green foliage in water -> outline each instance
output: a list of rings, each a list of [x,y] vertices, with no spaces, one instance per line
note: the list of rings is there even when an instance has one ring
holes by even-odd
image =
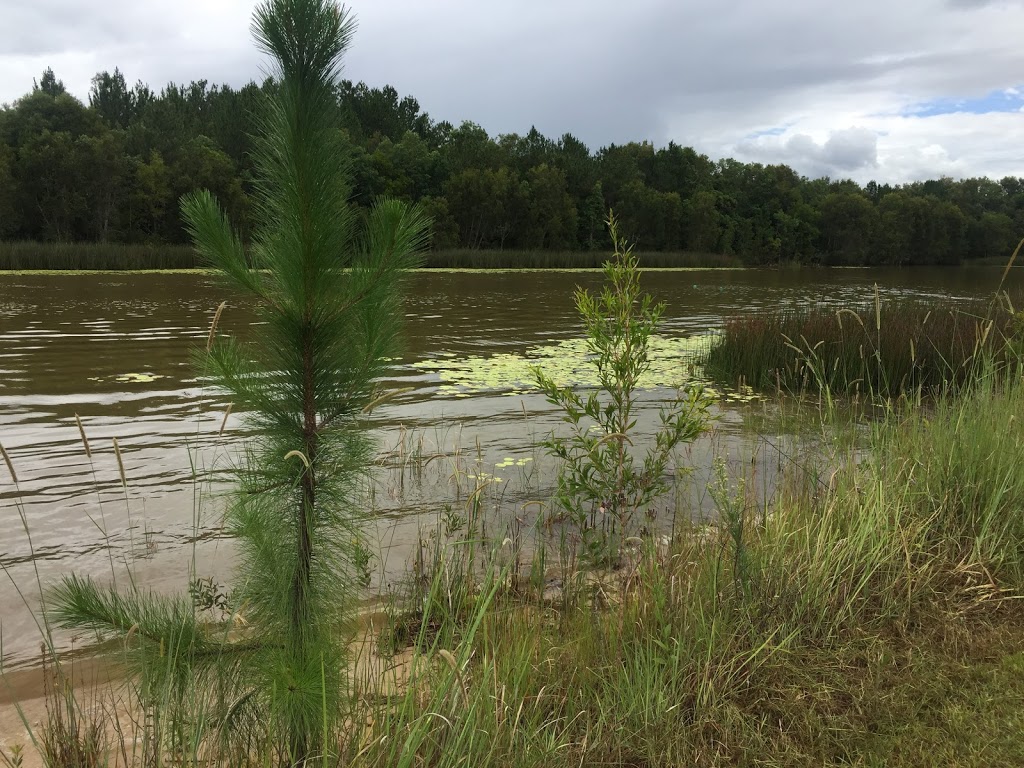
[[[498,353],[489,355],[443,356],[411,363],[414,368],[435,373],[442,382],[438,390],[439,394],[466,398],[474,393],[495,390],[514,395],[537,389],[535,370],[538,366],[560,386],[594,387],[600,383],[599,373],[590,362],[591,346],[587,338],[572,338],[530,348],[521,353]],[[711,342],[713,336],[671,337],[653,334],[647,340],[647,366],[636,382],[637,388],[677,387],[692,381],[697,375],[693,369],[697,357]]]
[[[540,390],[534,372],[539,367],[560,387],[596,387],[600,385],[599,371],[591,364],[592,349],[587,338],[579,337],[528,348],[521,353],[504,352],[495,354],[458,356],[451,353],[411,363],[410,367],[432,373],[441,381],[436,390],[438,395],[465,399],[480,392],[499,392],[506,396],[517,396]],[[702,334],[684,337],[675,337],[652,333],[647,342],[647,366],[636,382],[636,390],[646,390],[702,386],[704,395],[713,400],[736,404],[764,400],[763,396],[746,386],[713,386],[705,374],[702,362],[710,348],[720,337],[716,334]]]
[[[615,218],[608,218],[614,253],[604,268],[606,281],[600,295],[577,289],[575,303],[584,326],[589,354],[586,364],[596,377],[597,387],[586,393],[560,383],[541,367],[534,368],[535,380],[550,402],[563,412],[563,421],[569,425],[570,436],[554,436],[544,445],[559,462],[557,501],[577,529],[589,558],[599,562],[618,562],[624,539],[631,534],[634,516],[668,487],[664,475],[677,445],[696,439],[706,425],[709,402],[699,387],[687,388],[678,400],[660,413],[660,428],[638,464],[631,453],[636,422],[636,394],[642,380],[651,368],[650,346],[665,307],[641,292],[639,264],[631,249],[619,238]]]
[[[239,544],[238,584],[233,594],[247,627],[244,643],[215,643],[196,627],[194,611],[184,599],[158,601],[144,595],[118,596],[80,579],[69,579],[58,592],[55,613],[61,624],[127,632],[134,625],[141,639],[157,643],[164,654],[172,636],[184,679],[195,685],[196,656],[229,659],[237,695],[282,742],[269,745],[287,763],[301,762],[325,749],[343,712],[345,644],[344,621],[358,589],[352,564],[359,552],[360,511],[356,490],[373,454],[359,418],[376,397],[375,384],[393,353],[400,320],[400,284],[425,239],[427,222],[418,210],[388,199],[376,203],[363,223],[348,204],[350,185],[346,156],[332,107],[339,65],[355,28],[349,16],[330,0],[268,0],[256,9],[253,28],[258,43],[276,62],[278,82],[258,115],[255,162],[259,226],[247,251],[214,197],[205,190],[183,198],[182,213],[202,257],[217,268],[252,306],[261,321],[259,336],[246,345],[211,334],[205,362],[208,371],[245,416],[254,433],[238,469],[238,487],[227,510],[227,523]]]

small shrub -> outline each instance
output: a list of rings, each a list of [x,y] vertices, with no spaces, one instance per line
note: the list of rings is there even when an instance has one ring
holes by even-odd
[[[613,215],[608,221],[614,252],[604,267],[606,283],[599,296],[579,288],[574,299],[586,332],[592,367],[597,371],[598,388],[586,394],[559,385],[540,368],[535,369],[536,381],[550,403],[560,408],[571,432],[568,437],[553,436],[543,445],[560,463],[556,501],[581,535],[585,555],[593,562],[619,563],[623,541],[631,534],[634,515],[667,489],[665,474],[675,447],[696,438],[706,426],[708,402],[700,388],[689,388],[672,404],[660,412],[660,428],[638,464],[631,453],[636,422],[636,395],[638,379],[649,369],[648,346],[665,309],[648,294],[641,293],[639,263],[631,248],[619,238]]]

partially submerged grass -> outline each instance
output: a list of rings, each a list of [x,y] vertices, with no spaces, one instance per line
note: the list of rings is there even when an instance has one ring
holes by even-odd
[[[1020,332],[1020,319],[1005,302],[957,304],[945,301],[880,300],[877,295],[873,306],[842,307],[816,306],[738,317],[727,321],[720,338],[710,346],[703,363],[708,376],[735,386],[738,381],[761,390],[777,389],[791,392],[818,391],[886,397],[961,385],[970,379],[982,358],[1003,362]]]
[[[765,503],[723,472],[712,493],[721,512],[712,525],[678,523],[675,537],[638,536],[618,569],[579,573],[571,540],[529,549],[503,529],[487,536],[479,514],[492,482],[454,467],[458,499],[439,520],[442,532],[425,540],[414,565],[413,588],[398,601],[380,636],[358,635],[339,717],[312,764],[366,766],[532,766],[777,765],[818,766],[1019,765],[1024,761],[1019,734],[1024,696],[1024,520],[1024,426],[1024,378],[1004,360],[979,354],[958,387],[940,387],[933,401],[886,412],[854,439],[823,426],[825,458],[789,476],[780,493]],[[76,747],[50,756],[50,764],[265,766],[283,764],[283,735],[255,718],[240,682],[207,675],[169,680],[174,649],[160,647],[113,707],[84,708],[65,686],[54,689],[50,713],[36,740],[45,751],[48,733]],[[213,618],[196,607],[198,631],[247,641],[243,607]],[[438,454],[404,437],[395,462],[420,474]],[[113,655],[130,661],[132,636]],[[23,757],[7,748],[0,761],[10,766]]]
[[[877,426],[864,461],[849,461],[828,477],[804,476],[768,510],[747,509],[740,538],[721,526],[693,531],[662,548],[650,544],[626,569],[609,574],[575,610],[512,598],[492,588],[463,621],[475,628],[463,635],[454,665],[434,646],[420,651],[437,662],[412,682],[405,697],[371,716],[372,725],[359,735],[354,764],[493,765],[922,765],[934,753],[947,765],[1020,764],[1021,746],[1004,729],[1020,727],[1019,702],[1024,689],[1021,639],[1019,510],[1024,488],[1024,454],[1013,415],[1024,405],[1024,384],[985,378],[958,400],[942,399],[934,411],[901,417]],[[979,445],[951,460],[956,445],[971,434]]]

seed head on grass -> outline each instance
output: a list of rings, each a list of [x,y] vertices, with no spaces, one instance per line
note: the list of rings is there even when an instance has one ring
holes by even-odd
[[[90,445],[81,420],[78,414],[76,412],[75,417],[76,423],[87,458],[91,459],[92,455]]]
[[[18,477],[10,457],[5,448],[0,443],[0,455],[2,455],[4,462],[15,485],[18,485]]]
[[[117,438],[113,436],[112,441],[120,478],[123,489],[127,490],[127,482],[124,464],[121,452]]]

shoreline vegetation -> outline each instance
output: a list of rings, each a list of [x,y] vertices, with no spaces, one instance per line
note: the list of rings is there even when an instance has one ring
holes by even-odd
[[[813,392],[873,401],[906,398],[920,402],[942,392],[953,393],[970,385],[979,365],[985,364],[993,376],[1013,377],[1021,375],[1020,361],[1024,353],[1024,295],[1001,290],[1024,244],[1022,238],[1003,269],[1002,277],[991,299],[970,301],[882,299],[876,285],[873,303],[850,306],[811,305],[799,308],[776,309],[729,319],[720,335],[700,358],[705,375],[721,383],[763,391],[798,394]]]
[[[815,435],[815,455],[790,465],[774,497],[759,498],[753,478],[717,459],[717,479],[707,487],[718,511],[710,520],[676,508],[672,533],[649,531],[623,518],[632,535],[624,537],[587,502],[591,451],[616,443],[578,436],[573,484],[558,486],[576,500],[545,499],[524,532],[518,503],[487,502],[493,489],[487,472],[457,456],[443,458],[468,485],[440,504],[435,530],[425,530],[403,589],[381,597],[380,611],[343,631],[349,656],[338,702],[343,718],[305,765],[565,767],[583,764],[836,766],[1015,765],[1024,762],[1019,732],[1024,693],[1024,460],[1024,371],[1013,303],[1004,293],[990,304],[962,307],[882,302],[862,308],[809,308],[805,313],[738,320],[731,344],[772,348],[751,371],[778,352],[812,369],[845,371],[836,361],[856,349],[852,377],[812,379],[817,386],[779,387],[774,376],[761,381],[780,407]],[[132,629],[97,661],[45,651],[43,669],[3,673],[12,700],[0,722],[15,728],[0,745],[3,768],[162,765],[260,766],[289,763],[279,750],[290,736],[244,716],[243,699],[219,696],[215,676],[181,690],[166,674],[174,659],[140,656]],[[941,350],[964,328],[986,340],[958,362],[936,354],[930,372],[940,384],[909,390],[849,386],[866,362],[885,370],[877,381],[896,382],[913,360],[908,348]],[[229,632],[244,643],[247,609],[227,587],[204,581],[194,573],[190,606],[208,642]],[[433,459],[402,451],[398,469],[414,483]],[[45,702],[21,702],[11,693],[43,679]],[[632,366],[619,359],[600,366],[629,375]],[[931,322],[959,310],[970,323]],[[615,338],[615,332],[596,325],[595,338]],[[607,541],[617,541],[618,557],[608,557]],[[673,489],[687,478],[669,473]],[[10,481],[18,469],[4,458]],[[803,392],[818,395],[808,407]]]
[[[83,243],[0,242],[0,272],[83,272],[100,271],[123,272],[168,271],[195,271],[204,269],[204,261],[190,245],[143,245]],[[432,270],[509,270],[513,269],[554,270],[600,270],[608,255],[599,252],[522,250],[459,250],[426,250],[417,269]],[[707,253],[675,252],[638,253],[646,269],[733,269],[746,267],[739,258]]]
[[[919,301],[881,300],[876,296],[875,306],[818,306],[772,311],[729,319],[720,335],[700,360],[709,379],[758,390],[792,393],[823,392],[870,400],[904,397],[927,397],[945,389],[956,390],[972,379],[977,361],[986,360],[996,373],[1015,366],[1022,347],[1024,326],[1010,296],[989,303],[980,301],[953,303],[946,300]]]
[[[15,273],[120,273],[129,274],[187,272],[206,273],[210,270],[191,246],[99,243],[0,242],[0,275]],[[417,269],[431,271],[601,271],[607,254],[595,251],[481,250],[456,249],[452,250],[426,250]],[[730,270],[755,268],[804,269],[870,269],[870,265],[828,265],[787,262],[765,265],[751,265],[736,257],[710,253],[686,252],[637,252],[641,271],[674,270]],[[1005,267],[1005,259],[981,259],[957,266],[961,268],[981,267],[986,268]]]

